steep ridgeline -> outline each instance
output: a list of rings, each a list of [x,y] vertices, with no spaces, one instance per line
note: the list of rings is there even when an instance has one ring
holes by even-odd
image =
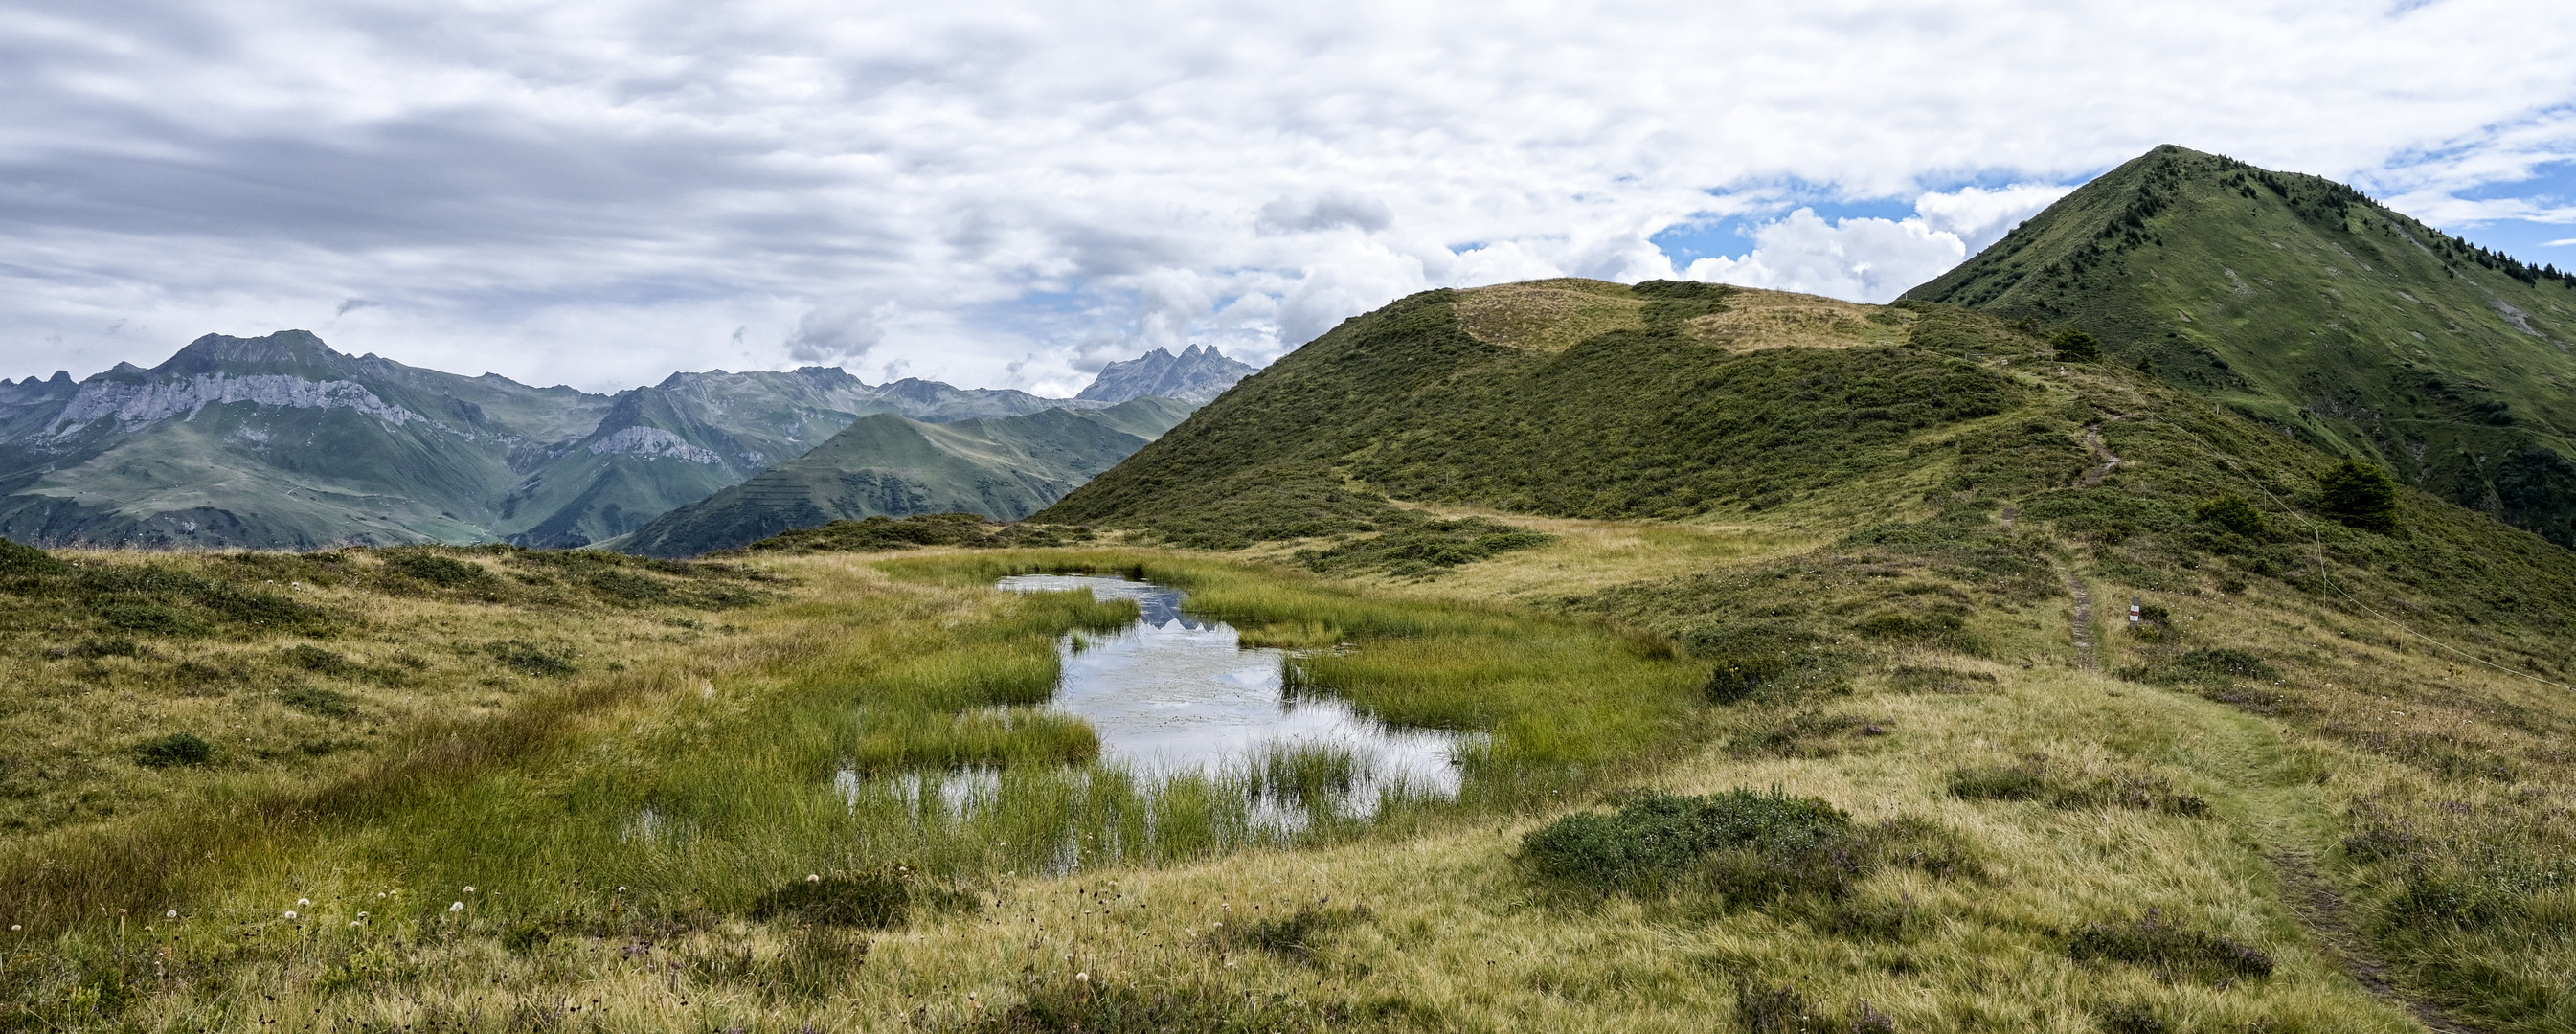
[[[2158,375],[2331,453],[2375,458],[2416,486],[2576,548],[2576,276],[2530,266],[2461,242],[2327,179],[2260,169],[2226,158],[2167,146],[2135,159],[2068,196],[1962,266],[1906,295],[1909,299],[1954,303],[2029,322],[2046,332],[2080,327],[2123,363],[2149,362]]]
[[[1098,410],[1055,409],[1011,417],[930,423],[885,413],[861,418],[808,453],[657,518],[629,536],[603,543],[606,547],[648,556],[681,557],[737,547],[792,529],[814,527],[839,519],[959,512],[1016,520],[1042,508],[1131,454],[1189,415],[1193,405],[1175,399],[1146,397]]]
[[[1077,398],[1112,404],[1151,396],[1204,404],[1256,371],[1254,367],[1223,356],[1217,348],[1192,345],[1176,356],[1160,346],[1138,359],[1109,364]]]
[[[808,450],[864,414],[892,413],[935,422],[1108,405],[913,380],[871,386],[837,368],[676,374],[660,384],[605,397],[565,387],[533,388],[497,376],[465,377],[334,351],[309,332],[285,331],[255,339],[207,335],[151,370],[124,364],[76,383],[67,375],[0,383],[0,536],[49,545],[306,548],[343,543],[510,541],[539,546],[575,546],[629,532],[655,516]]]

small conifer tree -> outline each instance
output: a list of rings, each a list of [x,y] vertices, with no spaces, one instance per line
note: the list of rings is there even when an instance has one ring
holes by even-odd
[[[2319,509],[2323,514],[2351,527],[2388,534],[2397,531],[2397,483],[2385,470],[2374,464],[2353,460],[2347,460],[2319,475],[2320,492]]]
[[[2057,334],[2052,340],[2057,360],[2063,362],[2097,362],[2103,358],[2103,352],[2097,340],[2088,333],[2079,329],[2068,329]]]

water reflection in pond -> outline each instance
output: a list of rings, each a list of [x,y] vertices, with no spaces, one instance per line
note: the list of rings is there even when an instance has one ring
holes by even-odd
[[[1136,600],[1142,618],[1119,633],[1069,635],[1063,645],[1062,680],[1050,707],[1085,719],[1098,732],[1105,760],[1155,779],[1191,773],[1238,779],[1272,805],[1313,804],[1315,794],[1328,794],[1351,814],[1371,814],[1384,790],[1454,797],[1462,778],[1454,755],[1466,738],[1454,733],[1389,726],[1358,713],[1348,702],[1324,695],[1287,693],[1284,682],[1286,651],[1243,647],[1233,626],[1182,614],[1183,592],[1163,586],[1098,576],[1024,575],[1001,579],[999,588],[1021,592],[1088,590],[1099,600]]]

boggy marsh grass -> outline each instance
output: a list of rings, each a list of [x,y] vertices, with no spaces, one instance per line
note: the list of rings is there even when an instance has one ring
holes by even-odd
[[[577,670],[607,675],[643,654],[740,633],[720,615],[774,595],[780,586],[764,573],[723,565],[553,558],[513,549],[352,549],[313,554],[44,551],[0,541],[0,687],[0,834],[24,836],[126,816],[209,791],[239,800],[279,781],[327,780],[372,764],[422,724],[488,716],[557,689]],[[571,562],[663,587],[653,601],[609,598],[557,574]],[[206,744],[205,756],[186,766],[154,765],[142,745],[177,735]]]
[[[197,983],[102,998],[81,988],[142,985],[156,955],[116,954],[149,938],[172,973],[249,973],[324,1000],[358,991],[429,1001],[487,950],[538,973],[589,950],[665,957],[687,941],[680,979],[822,987],[836,980],[786,933],[773,954],[735,954],[743,930],[920,923],[961,909],[1013,874],[1068,874],[1112,866],[1184,866],[1220,853],[1438,827],[1453,806],[1400,790],[1375,803],[1373,826],[1333,801],[1365,783],[1357,760],[1328,751],[1281,751],[1242,771],[1148,777],[1087,759],[1098,749],[1086,726],[1038,708],[1053,688],[1063,636],[1114,631],[1136,619],[1135,605],[1071,593],[986,592],[996,554],[892,563],[893,581],[865,562],[830,556],[765,560],[795,578],[789,599],[730,618],[746,630],[721,639],[676,634],[657,652],[558,647],[576,670],[543,678],[513,673],[488,643],[557,643],[529,628],[463,627],[449,655],[549,688],[486,714],[401,733],[349,775],[297,786],[239,786],[226,809],[153,818],[11,856],[8,920],[39,922],[43,943],[120,945],[105,954],[0,959],[10,998],[53,1003],[46,1022],[84,1023],[188,1012]],[[1327,583],[1233,564],[1114,553],[999,556],[1004,565],[1129,568],[1194,592],[1192,604],[1256,627],[1312,628],[1357,656],[1480,652],[1481,662],[1407,675],[1398,663],[1318,669],[1303,691],[1372,696],[1378,709],[1486,731],[1462,811],[1521,806],[1646,763],[1681,740],[1698,675],[1649,640],[1590,624],[1464,604],[1380,599]],[[390,664],[437,688],[446,665],[401,666],[343,636],[307,650],[261,646],[265,662],[358,699],[361,714],[382,707],[383,685],[365,670]],[[393,573],[423,587],[403,605],[457,611],[482,578],[442,582]],[[685,628],[621,605],[610,612],[620,628]],[[1291,801],[1304,818],[1283,825],[1260,809]],[[881,878],[899,873],[901,921]],[[65,865],[100,877],[63,884]],[[149,876],[113,875],[141,860]],[[142,922],[177,907],[179,921]]]

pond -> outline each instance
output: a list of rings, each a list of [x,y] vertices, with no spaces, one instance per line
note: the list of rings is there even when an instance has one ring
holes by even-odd
[[[1099,600],[1135,600],[1142,616],[1117,634],[1071,634],[1062,641],[1062,678],[1050,708],[1085,719],[1098,733],[1104,761],[1152,779],[1187,774],[1242,780],[1252,791],[1276,801],[1327,792],[1347,814],[1370,815],[1386,791],[1454,798],[1462,782],[1457,751],[1481,737],[1394,726],[1374,720],[1338,697],[1288,690],[1289,651],[1243,646],[1236,629],[1221,621],[1204,621],[1181,612],[1185,594],[1171,587],[1101,576],[1025,575],[1002,578],[997,587],[1022,592],[1089,590]]]

